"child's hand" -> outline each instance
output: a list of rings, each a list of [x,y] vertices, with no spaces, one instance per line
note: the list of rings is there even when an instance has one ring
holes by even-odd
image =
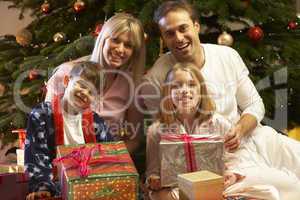
[[[224,177],[224,185],[225,189],[230,186],[234,184],[235,183],[236,183],[245,178],[244,176],[234,173],[230,172],[225,172]]]
[[[149,189],[154,190],[159,190],[161,188],[161,184],[160,177],[156,175],[153,175],[149,176],[147,180]]]
[[[51,197],[51,193],[47,191],[40,191],[36,192],[33,192],[29,194],[26,196],[26,200],[34,200],[46,198]]]

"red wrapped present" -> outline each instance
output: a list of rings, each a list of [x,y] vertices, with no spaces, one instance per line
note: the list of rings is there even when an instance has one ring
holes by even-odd
[[[85,200],[89,199],[98,200],[110,200],[115,199],[132,200],[137,199],[138,191],[138,174],[128,152],[124,143],[122,142],[112,142],[110,143],[87,144],[83,145],[57,146],[57,154],[58,158],[54,161],[58,166],[59,177],[62,189],[62,198],[70,200],[76,199]]]
[[[24,173],[1,173],[0,176],[0,195],[1,199],[19,199],[17,200],[25,199],[28,192],[28,179],[25,175]]]
[[[224,149],[224,144],[223,139],[217,136],[211,135],[199,135],[177,134],[162,134],[159,149],[160,147],[160,152],[161,166],[160,170],[161,178],[161,182],[162,186],[172,187],[177,185],[177,175],[182,173],[193,172],[201,170],[208,170],[216,173],[222,176],[224,167],[223,157]]]

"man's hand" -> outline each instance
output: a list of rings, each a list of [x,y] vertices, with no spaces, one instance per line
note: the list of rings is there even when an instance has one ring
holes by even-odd
[[[149,189],[154,190],[159,190],[161,188],[161,184],[160,177],[155,175],[151,175],[147,180]]]
[[[36,192],[33,192],[29,194],[26,196],[26,200],[34,200],[46,198],[51,197],[51,193],[47,191],[40,191]]]
[[[232,127],[225,135],[224,139],[225,147],[229,152],[233,152],[237,150],[240,145],[242,136],[241,127],[240,125],[235,125],[237,126]]]

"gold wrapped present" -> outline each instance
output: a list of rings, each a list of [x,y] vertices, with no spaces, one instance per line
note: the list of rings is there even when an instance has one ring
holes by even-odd
[[[202,171],[195,172],[183,174],[178,175],[178,183],[180,200],[202,200],[200,199],[207,200],[221,200],[223,199],[222,195],[224,188],[223,181],[223,177],[214,173],[209,171],[204,170]]]

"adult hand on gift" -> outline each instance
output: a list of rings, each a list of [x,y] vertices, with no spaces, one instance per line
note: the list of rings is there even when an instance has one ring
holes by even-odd
[[[225,147],[229,152],[233,152],[238,149],[239,145],[240,146],[242,135],[241,127],[238,123],[237,125],[231,128],[225,135],[224,139]]]
[[[155,175],[152,175],[147,178],[148,188],[151,190],[157,190],[161,189],[161,181],[159,176]]]
[[[26,200],[34,200],[46,198],[51,197],[51,193],[47,191],[37,191],[39,192],[34,192],[30,193],[26,196]]]

